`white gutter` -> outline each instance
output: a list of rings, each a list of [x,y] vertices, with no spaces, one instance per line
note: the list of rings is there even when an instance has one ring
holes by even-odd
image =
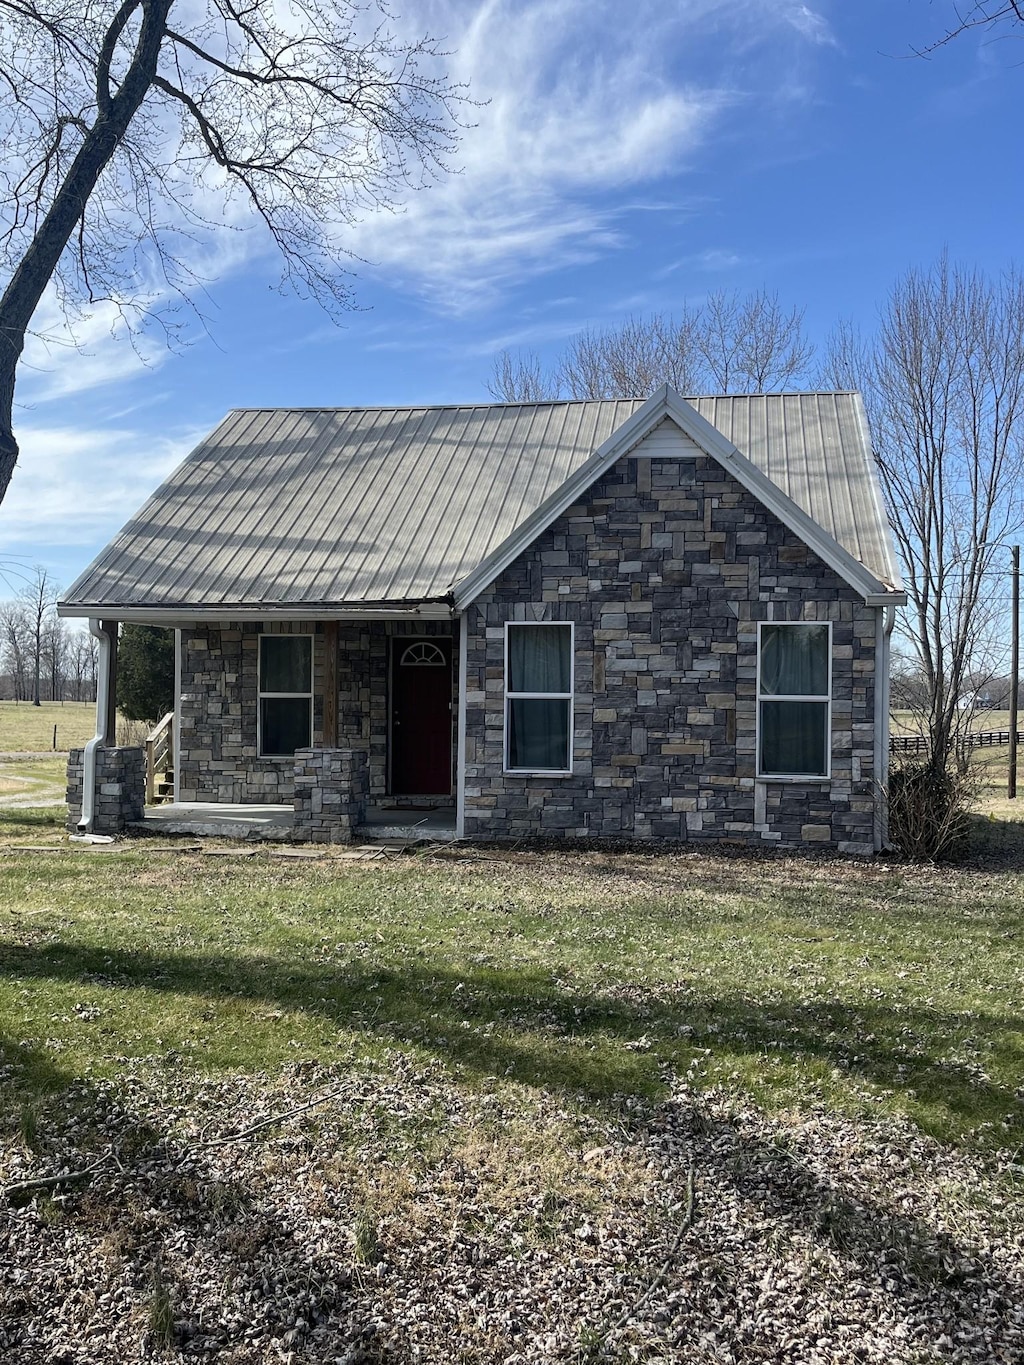
[[[83,757],[83,781],[81,813],[77,828],[81,832],[91,832],[95,818],[96,796],[96,751],[107,741],[107,721],[109,702],[111,637],[98,618],[89,618],[89,631],[98,642],[96,713],[96,733],[86,744]]]
[[[194,624],[225,624],[240,622],[272,620],[293,621],[347,620],[358,622],[399,619],[434,620],[451,620],[459,614],[451,604],[434,602],[407,607],[339,606],[284,606],[276,607],[254,606],[213,607],[133,607],[116,604],[75,604],[58,603],[57,615],[63,618],[89,617],[97,611],[115,614],[118,621],[186,628]]]
[[[876,624],[875,692],[875,790],[874,844],[877,852],[889,848],[887,796],[889,765],[889,739],[891,692],[890,669],[890,643],[895,621],[895,606],[889,605],[877,609]]]

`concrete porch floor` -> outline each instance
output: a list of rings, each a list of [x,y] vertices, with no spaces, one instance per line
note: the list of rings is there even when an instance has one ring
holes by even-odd
[[[174,802],[145,808],[144,819],[134,827],[153,834],[203,836],[287,842],[291,837],[294,814],[292,805],[204,802]],[[367,841],[453,841],[456,837],[456,819],[454,805],[423,811],[371,807],[356,832],[358,838]]]

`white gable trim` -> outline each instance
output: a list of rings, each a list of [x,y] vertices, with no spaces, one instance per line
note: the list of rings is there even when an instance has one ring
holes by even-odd
[[[454,586],[455,610],[463,610],[501,574],[547,527],[585,494],[587,490],[667,416],[707,454],[716,460],[869,603],[874,605],[905,603],[905,594],[880,581],[804,511],[675,391],[665,384],[603,443],[592,456],[531,514],[463,580]]]

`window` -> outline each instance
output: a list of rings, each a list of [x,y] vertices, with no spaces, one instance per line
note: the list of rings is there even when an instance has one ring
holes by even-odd
[[[571,771],[573,627],[571,623],[543,624],[506,623],[505,768],[511,771],[567,773]]]
[[[758,686],[758,775],[824,777],[830,772],[830,718],[831,628],[829,624],[762,623],[759,630]]]
[[[312,635],[260,635],[259,646],[259,752],[261,757],[284,757],[293,755],[297,749],[310,746],[312,737]]]

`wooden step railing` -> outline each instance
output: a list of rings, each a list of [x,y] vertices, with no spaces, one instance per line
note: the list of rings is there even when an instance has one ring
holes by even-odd
[[[146,776],[146,805],[153,804],[156,792],[157,774],[164,773],[174,768],[174,710],[167,713],[147,736],[145,742]]]

